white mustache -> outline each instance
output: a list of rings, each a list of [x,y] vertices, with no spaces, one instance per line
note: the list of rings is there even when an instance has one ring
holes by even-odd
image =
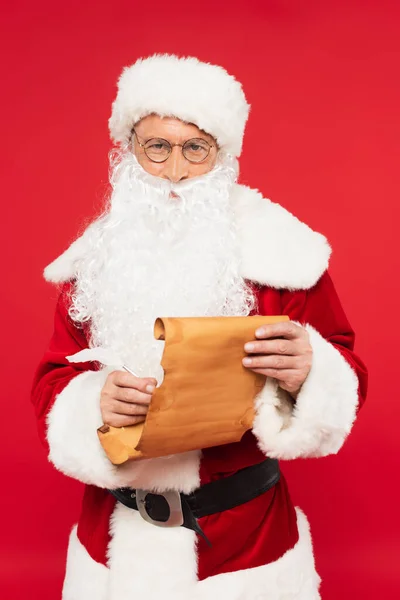
[[[212,170],[202,175],[178,182],[171,182],[170,180],[150,174],[140,165],[135,155],[128,150],[125,150],[121,159],[121,152],[115,149],[110,155],[110,164],[111,168],[110,179],[111,186],[115,189],[121,177],[127,177],[128,181],[134,181],[141,184],[143,195],[151,188],[153,194],[158,192],[161,196],[185,198],[185,194],[192,191],[195,187],[200,191],[204,189],[208,189],[211,184],[217,185],[217,189],[229,187],[235,183],[238,177],[238,161],[230,155],[226,155],[220,159]]]

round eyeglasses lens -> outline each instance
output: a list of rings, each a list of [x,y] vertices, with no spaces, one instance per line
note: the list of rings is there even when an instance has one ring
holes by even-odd
[[[166,140],[157,138],[152,139],[148,140],[144,147],[145,153],[149,159],[155,162],[164,162],[168,158],[170,154],[172,149],[170,145]]]
[[[193,138],[185,143],[182,149],[184,157],[191,162],[201,162],[205,160],[209,154],[210,150],[210,145],[204,140],[200,138]]]

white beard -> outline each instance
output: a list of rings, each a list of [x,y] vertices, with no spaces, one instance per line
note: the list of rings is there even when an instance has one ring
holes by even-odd
[[[90,321],[90,347],[100,346],[113,351],[139,376],[155,377],[160,383],[163,376],[160,364],[164,344],[153,339],[153,324],[157,317],[222,316],[247,316],[254,305],[253,295],[239,273],[239,251],[234,217],[230,201],[230,192],[238,174],[234,160],[227,157],[210,172],[205,175],[175,184],[146,173],[130,152],[125,152],[112,163],[111,182],[113,190],[107,212],[91,225],[90,249],[78,264],[76,284],[72,296],[70,315],[77,322]],[[171,197],[171,192],[179,197]]]

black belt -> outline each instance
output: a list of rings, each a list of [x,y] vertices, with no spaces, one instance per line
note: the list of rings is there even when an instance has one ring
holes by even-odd
[[[191,529],[204,537],[208,541],[197,522],[199,518],[228,510],[250,501],[269,490],[279,481],[280,473],[278,459],[267,459],[260,463],[240,470],[231,476],[208,483],[189,494],[185,494],[174,491],[155,493],[145,490],[129,488],[110,489],[109,491],[116,499],[127,507],[138,511],[145,520],[155,525],[162,527],[182,526]]]

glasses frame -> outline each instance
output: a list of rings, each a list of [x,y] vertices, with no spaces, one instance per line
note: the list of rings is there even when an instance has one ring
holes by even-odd
[[[157,164],[161,164],[167,161],[170,157],[172,153],[173,148],[177,146],[181,147],[183,156],[186,160],[192,164],[201,164],[209,157],[211,150],[215,145],[210,143],[206,140],[202,138],[191,138],[187,140],[182,144],[177,143],[173,144],[167,140],[161,137],[149,138],[144,144],[140,142],[139,136],[137,134],[134,128],[132,128],[131,137],[132,140],[132,135],[135,135],[139,145],[144,151],[148,159],[152,162]],[[208,146],[208,152],[206,156],[200,161],[194,161],[187,158],[184,153],[184,147],[191,142],[200,139]],[[153,140],[159,140],[166,143],[170,147],[170,151],[168,155],[165,159],[161,160],[155,160],[149,156],[146,151],[146,145]]]

